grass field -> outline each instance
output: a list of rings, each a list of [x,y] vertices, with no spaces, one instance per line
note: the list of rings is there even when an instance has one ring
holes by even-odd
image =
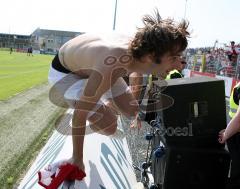
[[[0,100],[5,100],[11,97],[16,94],[21,92],[34,86],[47,81],[47,77],[49,65],[53,57],[54,56],[48,55],[34,54],[34,56],[29,56],[25,53],[18,53],[14,52],[13,54],[9,54],[9,52],[5,51],[0,51]]]
[[[48,70],[53,57],[52,55],[45,55],[35,54],[29,57],[26,53],[17,53],[9,54],[9,51],[0,51],[0,153],[0,189],[9,189],[16,188],[17,183],[25,173],[31,163],[37,155],[40,149],[44,146],[54,129],[55,121],[65,110],[59,108],[50,102],[48,96],[48,92],[50,87],[47,83]]]

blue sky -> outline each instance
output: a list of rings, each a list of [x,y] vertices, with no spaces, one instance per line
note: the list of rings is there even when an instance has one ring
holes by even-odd
[[[186,18],[190,23],[191,39],[189,39],[189,47],[213,46],[216,39],[221,43],[228,43],[233,40],[240,44],[240,15],[239,11],[240,7],[240,0],[154,0],[118,0],[118,5],[116,27],[116,32],[133,34],[137,26],[141,26],[141,17],[146,14],[153,13],[154,8],[157,7],[160,13],[163,18],[170,17],[180,20],[184,17],[184,13],[186,9]],[[115,0],[40,0],[8,0],[1,2],[0,21],[0,33],[23,34],[27,35],[32,33],[37,28],[59,30],[87,32],[107,32],[112,31]]]

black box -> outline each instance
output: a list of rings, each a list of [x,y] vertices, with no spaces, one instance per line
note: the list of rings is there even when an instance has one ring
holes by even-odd
[[[218,143],[218,135],[219,131],[226,128],[226,111],[225,92],[224,81],[215,78],[205,77],[194,77],[190,78],[185,78],[154,82],[154,89],[150,101],[154,101],[154,104],[147,105],[160,114],[162,119],[162,133],[166,139],[168,145],[180,145],[191,147],[191,146],[210,147],[223,146]]]
[[[164,174],[162,178],[163,183],[161,183],[163,189],[175,189],[179,188],[184,189],[211,189],[215,188],[220,189],[225,189],[228,177],[228,175],[230,160],[229,154],[224,150],[201,149],[181,148],[169,148],[166,152],[166,156],[162,159],[165,163],[161,162],[155,163],[156,169],[165,169],[161,172]],[[155,177],[155,183],[158,184],[158,179]],[[158,167],[158,165],[165,166],[163,167]]]

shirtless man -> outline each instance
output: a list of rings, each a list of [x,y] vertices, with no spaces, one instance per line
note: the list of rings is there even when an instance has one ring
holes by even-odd
[[[111,135],[115,133],[117,126],[117,118],[115,112],[108,105],[108,99],[112,100],[121,112],[121,113],[130,118],[138,118],[139,106],[132,93],[125,82],[122,77],[134,73],[138,76],[144,74],[154,74],[164,79],[170,70],[176,69],[181,62],[181,53],[187,48],[187,38],[189,34],[187,30],[188,24],[184,21],[177,23],[170,19],[162,20],[157,10],[153,17],[148,15],[143,18],[144,27],[139,29],[135,35],[136,36],[128,37],[116,34],[110,35],[101,35],[83,34],[69,41],[60,48],[58,55],[54,59],[49,74],[49,81],[57,88],[56,82],[66,85],[70,82],[69,88],[64,95],[64,99],[75,99],[75,101],[68,101],[69,106],[74,106],[74,111],[72,125],[73,154],[71,162],[84,171],[83,154],[83,146],[87,119],[90,123],[93,131],[106,135]]]

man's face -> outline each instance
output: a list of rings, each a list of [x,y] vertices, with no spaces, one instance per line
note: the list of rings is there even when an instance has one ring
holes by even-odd
[[[178,68],[175,68],[179,71],[181,71],[186,67],[187,61],[186,63],[186,58],[187,57],[183,56],[181,58],[181,63]]]
[[[165,54],[161,59],[161,63],[159,64],[155,64],[153,72],[154,75],[158,75],[160,77],[164,79],[168,75],[171,70],[182,68],[183,66],[181,62],[182,61],[181,57],[181,53],[173,55],[171,55],[168,53],[169,54]]]

